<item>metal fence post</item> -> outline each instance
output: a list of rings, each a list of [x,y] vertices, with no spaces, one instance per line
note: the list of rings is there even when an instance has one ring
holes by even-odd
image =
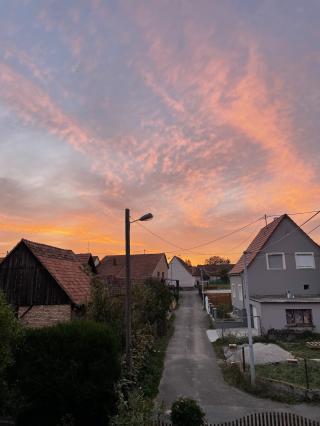
[[[305,375],[306,381],[306,387],[309,391],[309,380],[308,373],[307,360],[308,359],[304,358]]]

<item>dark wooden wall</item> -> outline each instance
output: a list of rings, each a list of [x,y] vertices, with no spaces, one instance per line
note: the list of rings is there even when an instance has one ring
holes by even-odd
[[[45,305],[60,304],[68,304],[70,301],[67,295],[55,281],[47,271],[22,242],[16,248],[0,265],[0,288],[4,293],[8,302],[15,306]]]

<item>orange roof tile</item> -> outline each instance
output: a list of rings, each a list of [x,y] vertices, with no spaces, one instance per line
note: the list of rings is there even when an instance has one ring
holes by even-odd
[[[259,252],[265,245],[284,218],[288,218],[289,217],[285,214],[275,219],[270,223],[266,226],[262,228],[253,240],[248,247],[246,251],[248,252],[246,256],[247,266],[251,264]],[[229,273],[231,275],[237,275],[242,273],[244,269],[244,263],[243,254],[238,261],[234,266]]]
[[[83,271],[81,263],[73,251],[54,247],[30,241],[23,239],[22,241],[50,274],[69,297],[71,301],[77,304],[81,304],[86,302],[90,294],[90,277]]]
[[[139,279],[144,278],[151,277],[154,271],[162,256],[166,255],[163,253],[158,253],[154,254],[137,254],[131,255],[131,275],[132,279]],[[97,268],[98,275],[107,276],[112,276],[120,278],[124,278],[126,276],[125,265],[126,258],[125,255],[108,255],[103,258]]]

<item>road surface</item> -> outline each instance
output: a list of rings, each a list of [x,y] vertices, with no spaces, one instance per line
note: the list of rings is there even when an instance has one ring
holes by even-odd
[[[320,419],[320,407],[307,404],[289,405],[265,399],[261,399],[233,387],[225,383],[215,354],[206,334],[209,323],[207,313],[202,310],[201,301],[196,291],[186,291],[181,293],[180,306],[176,313],[175,332],[168,346],[165,361],[164,371],[159,389],[158,402],[164,402],[166,409],[170,408],[172,403],[180,396],[190,397],[197,400],[205,411],[210,422],[217,422],[230,420],[259,411],[287,411],[306,416],[314,420]]]

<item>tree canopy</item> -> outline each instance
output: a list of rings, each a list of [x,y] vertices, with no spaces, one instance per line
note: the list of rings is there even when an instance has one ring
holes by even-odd
[[[205,260],[205,264],[208,265],[216,265],[228,263],[228,264],[230,263],[230,259],[226,258],[216,255],[215,256],[211,256],[211,257]]]

